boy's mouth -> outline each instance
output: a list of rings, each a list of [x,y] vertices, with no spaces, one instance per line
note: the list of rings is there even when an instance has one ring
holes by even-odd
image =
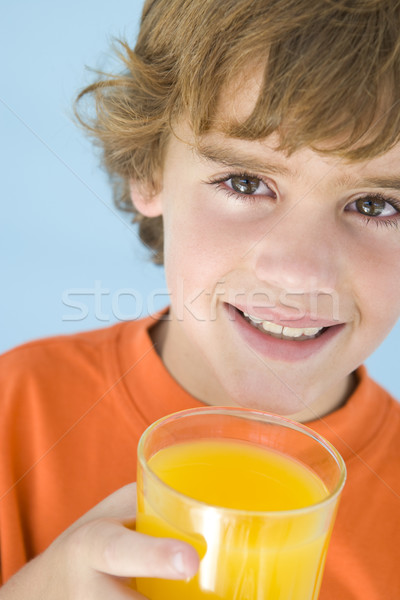
[[[271,321],[264,320],[237,309],[242,315],[245,320],[257,329],[264,333],[268,334],[275,338],[290,341],[304,341],[314,339],[320,336],[328,327],[307,327],[299,328],[283,326]]]
[[[231,321],[241,337],[245,340],[246,344],[254,350],[267,358],[288,362],[304,360],[319,352],[337,336],[346,327],[344,322],[339,323],[327,318],[320,318],[316,321],[309,315],[303,315],[297,319],[296,324],[304,327],[293,327],[289,325],[290,321],[288,314],[278,310],[268,311],[264,309],[256,309],[257,315],[249,311],[249,307],[233,305],[226,303],[226,307]],[[269,320],[271,316],[274,320]]]

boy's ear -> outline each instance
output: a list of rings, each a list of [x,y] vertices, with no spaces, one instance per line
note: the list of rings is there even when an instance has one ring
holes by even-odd
[[[129,183],[131,200],[138,212],[147,217],[156,217],[162,215],[162,209],[161,194],[156,192],[152,186],[132,179]]]

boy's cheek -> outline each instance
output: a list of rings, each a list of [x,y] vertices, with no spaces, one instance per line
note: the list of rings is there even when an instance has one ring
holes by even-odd
[[[168,223],[165,232],[165,248],[164,246],[166,272],[178,274],[189,279],[196,279],[206,282],[213,283],[208,279],[212,276],[220,277],[230,271],[239,261],[247,246],[241,244],[237,231],[227,227],[223,221],[199,215],[194,221],[195,225],[190,227],[185,219],[179,220],[168,229]]]

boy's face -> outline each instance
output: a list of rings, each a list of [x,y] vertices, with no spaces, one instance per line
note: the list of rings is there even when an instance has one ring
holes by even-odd
[[[154,331],[161,355],[168,369],[185,388],[206,403],[255,407],[308,420],[330,412],[346,398],[353,385],[352,373],[381,342],[395,323],[400,311],[400,146],[371,161],[350,163],[305,149],[288,156],[276,150],[276,140],[251,141],[228,138],[215,131],[206,135],[197,150],[189,127],[181,123],[166,152],[161,192],[150,199],[143,199],[133,190],[134,201],[142,212],[152,215],[162,212],[165,232],[165,271],[171,297],[170,318]]]

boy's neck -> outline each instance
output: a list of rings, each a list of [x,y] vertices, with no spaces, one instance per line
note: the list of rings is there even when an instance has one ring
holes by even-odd
[[[297,413],[288,416],[291,419],[301,423],[305,423],[322,418],[337,410],[345,404],[357,387],[357,377],[355,371],[342,381],[341,389],[335,388],[332,393],[328,393],[319,401],[317,406],[309,408],[308,407]]]

